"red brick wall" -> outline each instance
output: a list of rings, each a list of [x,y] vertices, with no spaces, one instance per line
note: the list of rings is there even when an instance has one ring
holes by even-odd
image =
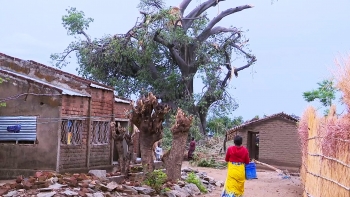
[[[92,88],[91,90],[92,102],[92,111],[93,121],[111,121],[113,117],[113,110],[114,96],[113,92],[105,90]],[[110,135],[109,137],[110,141],[109,142],[111,143],[106,144],[96,145],[92,144],[91,146],[90,153],[90,166],[92,167],[94,166],[111,165],[111,147],[112,149]]]
[[[64,118],[72,117],[76,116],[85,117],[83,122],[82,143],[81,145],[68,145],[60,144],[60,170],[70,169],[71,168],[82,168],[87,167],[87,144],[88,122],[88,118],[87,120],[89,105],[89,98],[85,97],[71,96],[63,95],[62,101],[61,116],[64,120]]]
[[[126,118],[125,114],[125,110],[131,110],[132,108],[133,107],[129,104],[125,103],[115,102],[114,105],[114,110],[115,118],[120,118],[124,119]]]
[[[248,127],[244,129],[244,134],[242,134],[245,142],[247,142],[248,131],[259,132],[260,136],[259,145],[259,160],[267,163],[272,165],[276,165],[292,167],[301,167],[301,150],[298,137],[297,130],[297,123],[292,121],[286,120],[280,117],[276,117],[256,124],[253,126]]]

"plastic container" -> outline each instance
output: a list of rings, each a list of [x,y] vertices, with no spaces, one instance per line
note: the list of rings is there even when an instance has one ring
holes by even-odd
[[[248,180],[251,179],[257,179],[256,166],[257,165],[253,162],[250,162],[249,164],[245,166],[246,179]]]

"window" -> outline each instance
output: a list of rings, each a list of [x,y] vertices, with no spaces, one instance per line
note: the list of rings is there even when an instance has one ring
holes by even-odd
[[[0,143],[8,143],[25,144],[29,143],[32,144],[36,142],[37,128],[37,117],[35,116],[0,116]]]
[[[61,125],[61,144],[72,145],[80,145],[82,141],[83,124],[83,120],[73,119],[63,119]]]
[[[105,144],[109,143],[110,127],[110,122],[108,121],[93,121],[92,126],[92,143],[95,144]]]

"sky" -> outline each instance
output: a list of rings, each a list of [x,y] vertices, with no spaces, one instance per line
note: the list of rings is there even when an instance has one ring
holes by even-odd
[[[283,112],[300,116],[310,103],[305,102],[301,93],[317,88],[316,83],[328,78],[332,77],[331,72],[334,67],[335,59],[348,54],[350,45],[349,32],[350,32],[349,13],[350,0],[339,0],[335,1],[327,0],[280,0],[272,2],[271,0],[226,0],[218,7],[212,8],[209,12],[209,18],[215,17],[217,13],[229,8],[247,4],[254,5],[254,7],[229,16],[220,22],[221,26],[233,26],[246,30],[245,35],[250,41],[249,47],[257,58],[257,62],[251,67],[240,72],[238,78],[233,78],[230,84],[229,92],[239,105],[238,109],[232,112],[232,116],[241,116],[246,120],[250,119],[257,115],[262,116]],[[79,10],[84,11],[85,15],[94,19],[87,33],[93,38],[120,33],[124,33],[132,27],[140,15],[137,6],[140,0],[102,0],[98,1],[88,0],[62,0],[58,1],[36,0],[29,1],[17,0],[8,1],[0,0],[0,52],[8,55],[27,60],[32,60],[48,65],[52,65],[49,54],[62,52],[74,38],[69,36],[62,25],[61,17],[65,14],[68,7],[75,7]],[[76,74],[76,61],[72,58],[70,66],[63,68],[64,71]],[[177,6],[182,0],[165,0],[167,6]],[[205,0],[193,0],[189,7],[187,12],[196,6]],[[244,64],[240,61],[231,63],[238,68]],[[320,108],[319,102],[312,102],[313,107]],[[197,83],[197,88],[202,85]]]

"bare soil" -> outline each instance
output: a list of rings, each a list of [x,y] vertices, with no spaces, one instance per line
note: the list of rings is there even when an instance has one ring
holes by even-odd
[[[292,176],[291,175],[291,179],[283,179],[281,175],[280,177],[277,172],[273,171],[265,170],[257,170],[257,175],[258,179],[248,180],[245,183],[245,188],[244,197],[255,197],[259,196],[278,197],[302,197],[302,188],[300,180],[300,177]],[[213,177],[217,181],[225,181],[226,177],[227,169],[219,169],[196,167],[192,167],[186,160],[183,164],[183,167],[189,167],[197,170],[201,172],[206,172],[208,176]],[[223,188],[218,187],[212,192],[207,194],[199,195],[202,197],[219,197],[221,194]]]

